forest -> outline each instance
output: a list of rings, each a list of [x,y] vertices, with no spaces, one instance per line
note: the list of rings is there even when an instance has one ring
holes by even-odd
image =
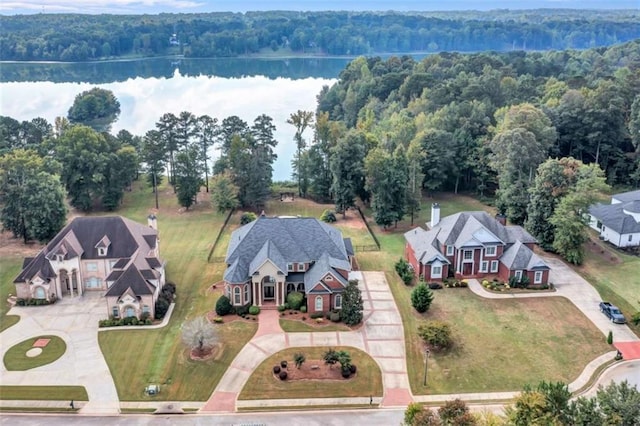
[[[352,56],[390,53],[457,51],[463,52],[486,51],[584,49],[624,42],[640,37],[640,14],[636,11],[606,11],[544,10],[528,11],[456,12],[309,12],[275,11],[235,13],[132,15],[39,14],[33,15],[0,16],[0,61],[88,61],[136,56],[183,55],[187,57],[231,57],[268,52],[285,54],[344,55]]]
[[[486,53],[438,53],[417,61],[408,56],[388,58],[359,57],[348,64],[332,87],[325,86],[318,95],[317,111],[294,111],[287,122],[295,128],[292,176],[300,196],[335,203],[336,212],[344,212],[360,201],[371,206],[375,222],[386,228],[409,216],[412,220],[424,197],[439,191],[468,191],[494,204],[514,224],[523,224],[545,249],[556,251],[574,264],[582,261],[582,244],[586,237],[584,211],[612,186],[627,188],[640,187],[640,39],[625,44],[581,51]],[[220,121],[207,115],[197,117],[188,111],[160,116],[154,129],[139,137],[122,129],[115,137],[108,132],[121,110],[112,92],[97,88],[78,94],[66,117],[59,117],[52,125],[41,118],[20,122],[9,117],[0,117],[0,197],[3,225],[19,237],[40,239],[49,234],[36,228],[46,222],[41,216],[16,222],[17,212],[37,212],[48,218],[56,217],[46,209],[56,204],[62,210],[65,195],[72,206],[85,211],[95,208],[117,209],[123,193],[142,170],[154,188],[167,175],[181,205],[188,209],[204,184],[215,206],[222,211],[239,206],[259,212],[270,191],[275,145],[273,119],[262,114],[250,125],[234,115]],[[222,156],[212,166],[207,154],[214,144]],[[26,208],[20,203],[44,203],[41,208]],[[305,138],[307,128],[313,131],[311,139]],[[27,232],[30,222],[37,230]],[[46,194],[34,188],[47,187]]]

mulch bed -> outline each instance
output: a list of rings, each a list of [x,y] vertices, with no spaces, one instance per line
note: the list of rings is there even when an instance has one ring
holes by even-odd
[[[332,325],[342,325],[352,330],[357,330],[363,325],[361,323],[355,326],[350,327],[345,324],[341,322],[336,323],[329,320],[325,318],[327,317],[322,317],[322,322],[318,322],[314,319],[310,318],[309,313],[303,313],[296,311],[288,310],[284,312],[285,315],[279,312],[279,319],[288,320],[293,320],[300,321],[308,325],[321,331],[324,327]],[[305,317],[305,320],[301,319]]]
[[[349,380],[355,377],[357,373],[352,375],[348,378],[342,378],[341,371],[339,364],[337,364],[332,367],[324,363],[324,360],[315,360],[311,359],[306,361],[299,369],[294,365],[290,365],[283,371],[287,371],[287,381],[296,380]],[[280,380],[277,374],[273,374],[274,379]]]
[[[247,315],[245,318],[243,318],[235,314],[231,314],[220,317],[214,312],[216,311],[212,311],[207,313],[207,318],[210,323],[215,324],[225,324],[230,323],[236,321],[241,321],[249,323],[258,323],[258,316]],[[218,322],[214,322],[214,318],[222,318],[222,323]]]

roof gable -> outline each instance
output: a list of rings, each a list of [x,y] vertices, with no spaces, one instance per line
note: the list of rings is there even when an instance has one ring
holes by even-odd
[[[136,296],[145,295],[150,295],[154,293],[154,286],[146,280],[138,269],[134,265],[130,265],[117,279],[107,291],[105,296],[117,296],[119,297],[124,294],[129,288]]]

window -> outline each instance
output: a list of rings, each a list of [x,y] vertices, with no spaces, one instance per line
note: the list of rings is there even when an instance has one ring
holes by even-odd
[[[56,259],[59,263],[60,262],[64,261],[64,255],[62,255],[58,254],[57,256],[56,254]]]
[[[496,246],[489,246],[485,248],[485,252],[486,256],[491,257],[495,256],[496,254]]]
[[[304,283],[298,283],[297,287],[297,291],[300,292],[304,293],[305,289],[304,288]]]
[[[305,271],[305,264],[303,263],[299,263],[297,264],[298,270],[299,271]]]
[[[522,270],[516,270],[515,273],[515,277],[519,282],[522,278]]]
[[[45,299],[45,290],[41,287],[36,287],[35,292],[35,298],[38,299]]]
[[[543,272],[541,271],[536,271],[534,275],[534,284],[538,284],[542,283],[543,276]]]
[[[433,265],[431,268],[431,277],[434,278],[440,278],[442,275],[442,266],[438,265]]]
[[[102,284],[100,279],[96,277],[91,277],[86,280],[85,281],[85,287],[89,289],[94,289],[101,288]]]
[[[132,307],[130,306],[126,308],[126,317],[134,317],[135,315],[135,309]]]
[[[446,249],[446,255],[449,256],[453,256],[454,254],[454,246],[447,246]]]
[[[315,299],[315,310],[318,311],[322,311],[323,309],[323,300],[322,296],[317,296]]]
[[[481,264],[480,268],[480,272],[488,272],[488,261],[482,261]]]
[[[296,289],[295,284],[291,283],[287,283],[287,291],[286,289],[287,294],[288,294],[295,291]]]
[[[240,305],[242,304],[241,297],[241,291],[239,287],[234,287],[234,291],[233,289],[234,295],[234,305]]]
[[[112,309],[112,314],[114,318],[118,318],[120,314],[119,315],[119,310],[117,306],[114,306]]]
[[[493,273],[498,272],[498,261],[494,260],[495,261],[491,261],[491,272]]]
[[[87,262],[86,265],[86,271],[89,272],[97,272],[98,268],[97,267],[97,263],[95,262]]]
[[[228,299],[229,298],[230,300],[231,296],[231,287],[228,285],[226,285],[225,288],[225,293]]]
[[[245,303],[249,303],[250,301],[250,288],[249,284],[246,284],[245,286],[244,293]]]
[[[100,247],[102,248],[98,248],[98,255],[102,257],[106,256],[107,250],[108,249],[104,248]]]
[[[632,241],[632,237],[631,233],[628,237],[628,241],[631,242]]]
[[[341,309],[342,305],[342,296],[341,294],[337,294],[335,297],[335,309]]]
[[[464,260],[472,260],[473,258],[473,250],[465,250],[464,253]]]
[[[294,269],[293,264],[289,263],[287,265],[287,269],[289,272],[294,271]]]
[[[143,305],[142,312],[144,314],[150,314],[150,307],[147,305]]]
[[[325,278],[325,281],[333,281],[333,277],[331,275],[327,275]]]

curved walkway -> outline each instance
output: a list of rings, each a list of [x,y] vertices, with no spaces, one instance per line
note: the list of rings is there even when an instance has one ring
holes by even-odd
[[[203,412],[234,412],[238,406],[247,406],[249,402],[236,401],[238,396],[252,373],[264,360],[273,354],[289,347],[320,346],[351,346],[367,352],[378,364],[382,371],[384,393],[382,398],[376,397],[372,402],[386,407],[397,406],[406,406],[412,399],[407,373],[403,327],[400,315],[383,272],[356,272],[351,278],[358,278],[364,304],[364,325],[357,331],[286,333],[282,331],[279,325],[279,315],[277,311],[261,311],[258,332],[235,358],[227,370],[210,398],[201,410]],[[369,397],[357,398],[335,398],[296,400],[296,405],[370,404]],[[291,405],[292,400],[268,400],[268,406]],[[251,407],[260,406],[260,401],[250,401]]]
[[[80,412],[84,414],[107,415],[116,415],[120,412],[118,395],[111,375],[98,343],[98,321],[105,318],[104,300],[96,293],[85,293],[84,296],[60,300],[53,305],[37,307],[13,307],[8,314],[21,316],[20,321],[0,334],[0,356],[4,357],[7,350],[16,344],[29,338],[41,335],[56,335],[64,339],[67,346],[65,353],[57,360],[49,364],[25,371],[8,371],[1,362],[0,381],[3,385],[35,386],[42,385],[56,386],[71,385],[85,386],[90,402],[84,404]]]

